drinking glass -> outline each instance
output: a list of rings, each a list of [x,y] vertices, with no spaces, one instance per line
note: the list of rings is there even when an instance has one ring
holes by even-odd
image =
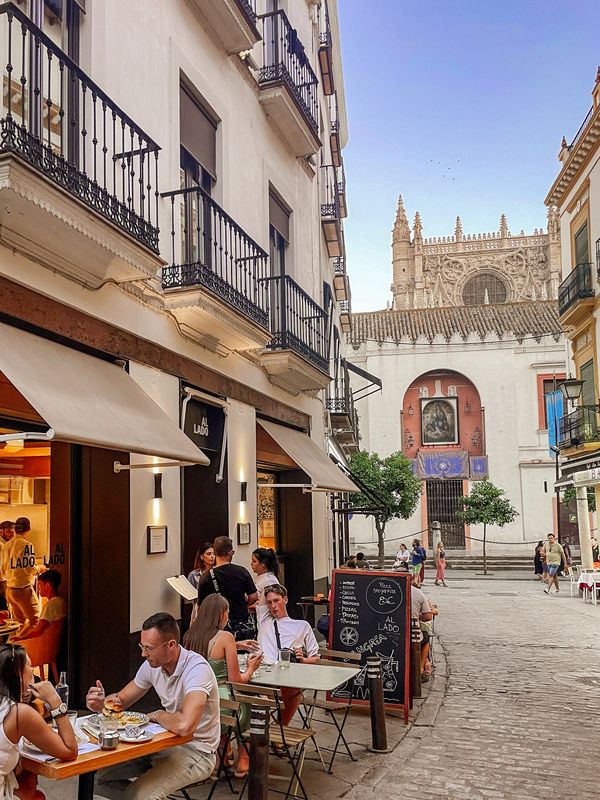
[[[288,668],[290,664],[291,658],[291,649],[281,649],[279,652],[279,663],[282,668]]]

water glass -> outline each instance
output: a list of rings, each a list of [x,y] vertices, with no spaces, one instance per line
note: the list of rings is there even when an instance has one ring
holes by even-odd
[[[291,650],[286,648],[279,651],[279,663],[282,668],[288,668],[290,664],[291,658]]]

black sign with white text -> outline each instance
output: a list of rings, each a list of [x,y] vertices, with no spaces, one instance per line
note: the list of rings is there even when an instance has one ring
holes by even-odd
[[[203,403],[191,398],[187,404],[185,413],[184,432],[201,450],[221,451],[224,429],[225,415],[222,408]]]

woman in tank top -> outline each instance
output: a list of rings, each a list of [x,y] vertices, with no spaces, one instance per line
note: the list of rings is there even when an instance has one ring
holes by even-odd
[[[184,637],[183,642],[184,647],[198,653],[207,659],[217,678],[221,698],[230,700],[231,696],[226,682],[241,683],[248,683],[263,659],[262,652],[248,655],[246,670],[241,672],[237,654],[236,641],[230,632],[223,630],[229,620],[229,603],[223,595],[214,593],[206,597],[199,607],[197,616]],[[240,743],[238,760],[235,772],[235,777],[246,777],[249,767],[247,750]],[[246,704],[241,704],[239,714],[240,728],[242,732],[249,727],[250,708]]]
[[[78,751],[75,734],[66,714],[56,717],[57,733],[42,718],[38,712],[24,701],[32,697],[40,699],[50,711],[58,711],[61,704],[60,696],[48,680],[34,684],[34,676],[29,657],[23,647],[9,644],[0,646],[0,800],[13,800],[17,784],[14,772],[19,760],[18,742],[24,736],[43,752],[61,760],[75,760]]]

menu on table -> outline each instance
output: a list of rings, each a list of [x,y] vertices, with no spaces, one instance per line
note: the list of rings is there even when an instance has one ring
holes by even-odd
[[[333,588],[330,621],[330,648],[335,650],[360,653],[362,670],[352,679],[331,693],[331,699],[347,700],[350,696],[358,702],[366,702],[370,699],[366,666],[368,656],[378,656],[382,661],[384,701],[387,706],[408,708],[408,691],[410,643],[410,580],[408,576],[396,573],[349,570],[334,570],[332,577]]]

